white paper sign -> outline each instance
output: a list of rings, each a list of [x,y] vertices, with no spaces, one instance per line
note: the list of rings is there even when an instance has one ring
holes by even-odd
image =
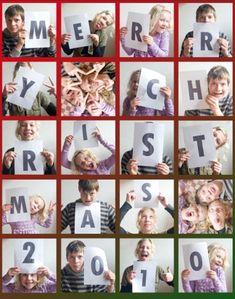
[[[142,51],[147,52],[147,45],[143,40],[143,35],[149,35],[150,15],[148,14],[136,13],[132,12],[128,12],[128,16],[127,23],[128,32],[125,37],[126,41],[126,46],[132,48]]]
[[[205,96],[206,97],[208,93],[207,84],[207,74],[206,70],[201,70],[199,71],[188,71],[180,72],[180,80],[181,92],[180,101],[184,110],[206,109],[209,109],[209,107],[205,100]]]
[[[109,280],[105,280],[104,277],[104,272],[108,270],[107,260],[106,257],[105,253],[102,249],[95,247],[85,247],[84,250],[84,285],[108,285],[110,284]]]
[[[25,13],[25,27],[27,32],[27,36],[25,42],[25,48],[49,48],[50,46],[50,39],[48,35],[48,31],[50,24],[50,12],[48,11],[41,11],[37,12],[27,11]]]
[[[142,262],[144,261],[135,261],[133,264],[133,269],[136,273],[136,277],[133,280],[133,287],[132,292],[134,293],[141,292],[139,293],[144,293],[155,292],[155,286],[156,266],[156,262],[154,261]]]
[[[194,23],[194,27],[193,34],[195,40],[193,46],[193,56],[196,57],[218,57],[219,55],[219,45],[217,39],[218,41],[219,35],[219,31],[218,27],[216,23]]]
[[[159,191],[158,185],[158,181],[154,180],[147,180],[149,181],[143,180],[136,180],[134,183],[134,189],[136,194],[136,198],[134,202],[134,207],[137,208],[149,207],[150,208],[158,207],[158,201],[159,203],[158,197]]]
[[[193,281],[194,280],[206,279],[206,272],[210,270],[210,266],[207,247],[207,243],[205,242],[198,242],[200,243],[188,244],[183,245],[183,254],[185,266],[185,269],[189,269],[190,273],[189,280]]]
[[[86,122],[79,121],[75,121],[74,124],[74,140],[75,150],[80,150],[85,148],[98,147],[98,141],[96,137],[92,134],[96,131],[96,122],[92,121]]]
[[[6,202],[7,204],[11,204],[12,206],[11,210],[6,214],[8,223],[14,222],[25,221],[30,221],[31,218],[29,204],[29,200],[28,189],[26,188],[13,188],[11,189],[6,189]]]
[[[101,232],[101,216],[100,203],[98,202],[94,202],[96,203],[92,203],[89,207],[81,203],[76,203],[75,212],[75,233],[82,234],[82,233],[89,234],[100,234]]]
[[[16,140],[14,146],[16,154],[17,154],[15,160],[15,174],[44,174],[43,159],[41,153],[43,150],[43,141],[41,140],[25,141],[20,141]]]
[[[7,101],[11,103],[19,106],[29,110],[31,109],[34,102],[38,93],[42,86],[44,79],[45,76],[41,74],[36,72],[33,70],[26,67],[20,67],[17,73],[15,82],[17,83],[16,88],[18,89],[11,94],[7,97]]]
[[[191,157],[188,161],[188,167],[191,168],[200,167],[208,165],[209,161],[216,160],[216,149],[213,134],[213,126],[209,123],[205,123],[207,124],[187,127],[183,127],[183,133],[185,145],[186,149],[188,149],[190,153]]]
[[[90,28],[87,14],[80,14],[78,15],[65,17],[64,20],[65,22],[66,32],[71,34],[71,38],[69,41],[69,48],[71,49],[88,46],[92,45],[92,41],[89,37],[90,33]]]
[[[137,92],[137,97],[139,97],[141,101],[140,105],[144,107],[152,108],[160,110],[163,110],[164,106],[164,95],[160,92],[160,88],[166,86],[166,77],[157,72],[151,70],[146,68],[141,68],[141,72],[138,89]]]
[[[43,249],[43,240],[37,239],[16,239],[14,245],[15,267],[17,267],[20,269],[20,273],[36,273],[38,268],[44,265],[43,258],[44,254]]]
[[[153,166],[157,164],[162,162],[163,153],[164,135],[164,127],[163,123],[145,122],[147,123],[135,123],[134,132],[133,158],[137,160],[139,165],[148,166]]]

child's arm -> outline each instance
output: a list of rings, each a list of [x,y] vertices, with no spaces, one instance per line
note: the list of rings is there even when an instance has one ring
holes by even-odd
[[[126,97],[123,103],[123,111],[122,115],[125,116],[135,116],[137,111],[137,107],[140,105],[140,101],[139,97],[135,97],[131,99],[132,98],[127,97],[127,99]]]
[[[229,41],[227,37],[224,33],[220,33],[220,37],[219,37],[218,41],[220,48],[221,56],[224,57],[232,57],[232,55],[231,46]]]
[[[101,105],[101,108],[104,113],[110,116],[115,116],[115,108],[111,105],[107,103],[104,101],[103,102]]]
[[[169,54],[169,31],[168,33],[167,31],[162,34],[161,35],[161,39],[159,44],[157,44],[157,39],[153,37],[153,41],[152,43],[148,45],[148,52],[150,56],[155,57],[167,57]]]
[[[47,95],[43,92],[39,91],[37,95],[37,97],[39,100],[40,105],[41,105],[48,114],[48,115],[55,116],[56,114],[56,106],[52,103]]]
[[[128,31],[127,27],[122,27],[120,30],[120,37],[121,45],[123,49],[126,53],[127,55],[131,56],[135,51],[135,49],[131,48],[125,46],[125,37]]]
[[[69,43],[68,43],[71,38],[71,34],[66,34],[68,33],[64,34],[63,33],[61,40],[62,41],[61,46],[65,54],[70,55],[72,54],[74,50],[69,48]]]
[[[160,192],[158,197],[159,201],[164,208],[172,217],[173,219],[174,217],[174,209],[171,205],[167,203],[166,197],[164,196],[163,196]]]
[[[207,277],[212,279],[214,284],[215,290],[216,293],[223,292],[227,292],[226,280],[225,273],[222,267],[218,267],[215,271],[211,270],[207,272]]]
[[[74,137],[71,135],[70,135],[66,137],[65,140],[62,151],[61,158],[61,162],[62,166],[63,166],[68,169],[71,169],[71,161],[68,160],[68,156],[69,150],[71,146],[72,141]]]
[[[96,134],[95,132],[97,138],[101,144],[111,152],[111,156],[108,157],[108,158],[101,161],[100,162],[99,164],[101,164],[107,168],[108,169],[109,169],[114,165],[115,161],[115,146],[111,144],[110,144],[101,137],[100,133],[98,133],[99,131],[97,132],[96,130]]]
[[[63,231],[70,223],[69,224],[70,212],[70,205],[67,205],[61,212],[61,231]],[[74,210],[74,214],[75,216],[75,212]],[[75,211],[75,208],[74,209]]]
[[[165,98],[164,102],[165,108],[162,110],[161,115],[165,115],[168,116],[174,115],[174,107],[172,99],[170,98],[171,96],[171,90],[170,88],[166,86],[167,87],[162,87],[161,86],[160,91],[164,96]]]
[[[181,274],[182,286],[185,292],[188,293],[192,293],[193,291],[193,290],[190,283],[189,279],[190,271],[187,269],[186,269],[182,271]]]
[[[136,198],[136,195],[134,191],[131,191],[126,194],[126,200],[120,209],[120,222],[121,222],[127,213],[132,207],[132,204]]]

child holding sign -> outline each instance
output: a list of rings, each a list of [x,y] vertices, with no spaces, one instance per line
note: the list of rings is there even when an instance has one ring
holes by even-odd
[[[227,258],[227,251],[222,245],[218,244],[210,244],[208,247],[208,252],[211,270],[207,271],[205,279],[189,281],[190,270],[186,269],[181,272],[181,276],[183,288],[185,292],[190,293],[198,292],[201,293],[216,293],[227,292],[226,279],[225,274],[225,270],[228,265]]]
[[[217,116],[233,116],[233,99],[229,92],[230,76],[229,72],[225,67],[221,66],[216,66],[211,68],[207,76],[208,88],[208,94],[205,99],[210,109],[194,110],[186,110],[184,115],[191,116],[206,116],[210,115]]]
[[[214,7],[212,5],[208,4],[203,4],[198,7],[196,13],[196,22],[199,23],[215,23],[216,21],[216,11]],[[183,41],[180,54],[180,57],[193,57],[193,43],[194,45],[193,31],[189,31],[186,35]],[[219,49],[219,57],[230,57],[232,56],[230,43],[227,37],[224,33],[220,32],[218,42],[220,48]]]
[[[61,162],[64,167],[72,170],[78,174],[92,174],[90,175],[98,174],[102,174],[109,175],[112,167],[115,163],[115,147],[103,139],[100,132],[98,128],[93,134],[101,144],[111,152],[110,156],[104,160],[99,161],[97,158],[90,150],[86,149],[79,150],[75,152],[71,161],[68,160],[68,153],[72,142],[74,138],[72,135],[66,136],[62,151],[62,160]]]
[[[16,138],[21,141],[32,141],[36,139],[39,134],[39,127],[40,123],[38,121],[34,121],[30,120],[32,121],[19,121],[17,122],[17,126],[15,132]],[[14,148],[9,148],[4,155],[3,160],[3,166],[2,173],[5,174],[15,174],[15,165],[14,161],[16,157],[17,153],[15,152]],[[54,154],[51,152],[47,150],[42,150],[41,154],[45,159],[46,164],[45,165],[44,170],[44,174],[55,174],[54,158]]]
[[[44,266],[38,268],[36,273],[22,273],[18,267],[14,267],[9,269],[2,279],[2,283],[3,293],[56,293],[56,279],[54,274],[52,274],[48,268]],[[15,283],[10,281],[15,277]]]
[[[171,98],[171,91],[169,87],[162,87],[161,86],[160,91],[165,97],[164,105],[165,105],[164,109],[162,111],[151,108],[140,106],[141,99],[137,97],[136,97],[139,84],[140,74],[141,74],[141,70],[137,70],[132,73],[128,83],[128,89],[127,96],[124,100],[123,105],[123,110],[122,115],[125,116],[147,116],[162,115],[167,116],[174,115],[174,108],[173,103]]]
[[[17,5],[12,5],[7,8],[5,12],[5,19],[7,27],[3,30],[2,34],[3,38],[3,48],[2,53],[4,57],[44,57],[48,57],[46,56],[55,57],[56,31],[51,24],[48,29],[48,35],[50,39],[50,48],[25,48],[26,31],[24,25],[25,22],[24,9],[22,6],[15,4]]]
[[[7,101],[7,98],[9,94],[14,94],[14,93],[17,88],[17,83],[14,82],[18,71],[22,67],[33,69],[32,63],[28,62],[17,62],[15,65],[13,74],[13,78],[12,82],[10,82],[4,85],[4,88],[2,93],[3,115],[6,115],[8,111],[11,116],[41,116],[41,107],[44,108],[48,115],[52,115],[52,116],[56,115],[56,109],[55,105],[51,102],[49,98],[44,92],[40,91],[37,94],[35,101],[34,101],[31,109],[29,110],[22,107],[18,105],[11,103]],[[51,83],[53,83],[52,80]]]
[[[35,226],[37,224],[43,227],[49,228],[52,224],[53,220],[53,216],[56,204],[51,202],[50,203],[48,208],[46,208],[46,203],[44,199],[39,195],[31,195],[30,197],[29,195],[30,209],[30,215],[31,219],[30,221],[26,221],[8,222],[7,219],[7,215],[6,213],[12,209],[12,205],[11,204],[7,204],[3,205],[2,212],[2,224],[5,225],[10,224],[11,228],[13,234],[37,234],[39,233]]]
[[[171,21],[171,12],[164,7],[166,6],[160,5],[156,5],[149,11],[150,17],[150,30],[149,35],[143,35],[143,42],[147,44],[148,48],[147,47],[147,52],[140,51],[132,48],[128,48],[125,44],[125,37],[128,31],[127,27],[122,27],[120,30],[120,39],[122,47],[126,53],[130,56],[134,53],[134,57],[167,57],[169,53],[169,32],[167,31],[170,27]]]

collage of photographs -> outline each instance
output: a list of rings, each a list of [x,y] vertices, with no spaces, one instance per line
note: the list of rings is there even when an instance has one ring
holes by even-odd
[[[0,140],[1,168],[0,181],[2,224],[0,232],[0,273],[2,280],[0,291],[0,298],[16,298],[14,294],[33,293],[33,298],[39,298],[36,293],[51,293],[52,298],[75,298],[76,293],[111,293],[114,298],[122,298],[122,293],[145,293],[151,299],[157,292],[163,299],[167,293],[176,299],[183,293],[228,293],[229,299],[233,292],[233,241],[233,179],[234,115],[233,106],[234,58],[233,19],[235,9],[233,1],[214,2],[188,1],[137,2],[131,1],[40,1],[36,3],[28,0],[23,2],[4,1],[1,5],[2,25],[2,51],[0,67],[2,89],[2,104],[0,110]]]

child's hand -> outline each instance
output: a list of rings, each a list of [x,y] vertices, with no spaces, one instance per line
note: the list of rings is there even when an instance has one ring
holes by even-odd
[[[168,175],[170,171],[168,165],[164,163],[158,163],[156,166],[157,172],[160,174],[164,175]]]
[[[222,164],[220,162],[213,160],[215,161],[210,161],[211,167],[213,173],[211,174],[215,175],[219,175],[221,173],[222,169]]]
[[[68,135],[67,137],[66,135],[65,142],[67,145],[71,145],[72,141],[73,141],[74,137],[73,135]]]
[[[38,268],[37,271],[37,275],[42,278],[45,277],[49,278],[50,274],[50,272],[48,268],[44,266],[42,266]]]
[[[50,214],[54,212],[56,208],[56,203],[53,203],[51,200],[49,204],[48,213]]]
[[[170,99],[171,95],[171,89],[168,87],[161,87],[160,90],[160,92],[164,95],[165,99],[165,101],[168,101]]]
[[[125,36],[128,32],[128,28],[127,27],[124,27],[120,28],[120,38],[124,38]]]
[[[13,206],[10,204],[4,204],[2,208],[2,211],[5,212],[10,211]]]
[[[98,139],[101,137],[101,134],[97,126],[95,132],[92,133],[93,136]]]
[[[16,153],[13,151],[8,151],[10,152],[6,152],[4,155],[3,162],[5,166],[5,167],[9,169],[11,166],[13,161],[16,157]]]
[[[153,37],[148,35],[143,35],[143,41],[148,45],[152,45],[153,43]]]
[[[194,223],[192,226],[187,229],[187,234],[194,233],[196,229],[196,225]]]
[[[128,283],[132,284],[133,279],[136,277],[136,272],[134,271],[130,271],[128,272],[127,273],[127,279]]]
[[[207,278],[209,278],[213,279],[213,280],[217,278],[217,275],[215,271],[211,270],[207,271],[206,274]]]
[[[130,159],[127,164],[127,167],[126,165],[129,175],[137,175],[138,173],[138,161],[133,159]]]
[[[17,267],[12,267],[11,269],[10,267],[7,273],[7,275],[11,276],[12,277],[13,277],[19,274],[20,273],[20,269]]]
[[[140,106],[140,101],[139,97],[136,97],[130,101],[130,104],[131,110],[135,111],[138,106]]]
[[[159,201],[162,205],[165,209],[167,205],[167,201],[165,196],[163,196],[160,192],[159,195],[157,197]]]
[[[50,25],[48,29],[48,35],[50,39],[50,44],[51,46],[55,44],[56,42],[56,28],[52,25]]]
[[[205,100],[209,107],[212,111],[215,116],[223,116],[223,114],[220,109],[219,104],[219,99],[214,96],[210,95],[207,95],[205,99]]]
[[[99,36],[96,34],[90,34],[89,36],[93,44],[97,47],[98,47],[99,43]]]
[[[78,80],[78,83],[82,83],[82,80],[80,75],[81,73],[80,69],[72,63],[70,62],[63,62],[63,66],[66,72],[69,76],[76,76]]]
[[[229,55],[228,48],[228,42],[227,40],[223,38],[219,38],[218,41],[222,54],[226,57],[230,56]]]
[[[188,56],[190,55],[190,51],[193,46],[194,42],[195,39],[193,38],[188,38],[184,41],[183,45],[184,49],[183,54],[183,56]]]
[[[190,153],[189,152],[189,151],[183,149],[179,149],[178,152],[178,167],[181,168],[184,162],[188,161],[191,157]]]
[[[72,35],[68,33],[64,34],[63,34],[61,38],[61,41],[63,45],[64,45],[69,42],[69,41],[72,37]]]
[[[171,272],[170,267],[167,267],[167,271],[162,273],[161,274],[161,278],[164,280],[162,281],[169,282],[173,281],[173,274]]]
[[[27,32],[24,28],[23,26],[23,28],[19,30],[18,35],[18,41],[16,46],[17,50],[20,50],[20,52],[22,48],[25,43],[26,35]]]
[[[186,281],[188,281],[189,280],[190,270],[186,269],[182,271],[181,274],[181,278]]]
[[[48,79],[49,78],[50,83],[43,83],[43,85],[49,88],[47,91],[49,94],[50,95],[54,94],[52,95],[56,96],[56,86],[50,77],[49,75]]]
[[[136,199],[136,195],[134,191],[132,190],[133,191],[129,191],[126,195],[126,202],[129,202],[127,203],[132,204]]]
[[[42,152],[41,153],[44,157],[46,161],[46,164],[49,166],[53,166],[54,162],[54,154],[51,152],[45,150]]]
[[[9,93],[10,94],[14,93],[14,92],[17,88],[17,83],[11,82],[6,84],[5,83],[4,88],[2,94],[2,96],[7,97]]]
[[[114,290],[115,280],[115,274],[110,270],[106,271],[104,273],[104,278],[105,280],[109,280],[110,282],[111,283],[107,286],[108,292],[112,292]]]

